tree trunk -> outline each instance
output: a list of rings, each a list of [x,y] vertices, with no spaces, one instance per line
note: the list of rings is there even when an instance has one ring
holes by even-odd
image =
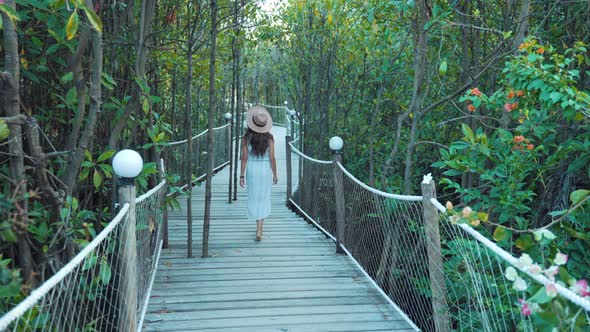
[[[23,273],[23,279],[28,283],[35,284],[34,272],[34,263],[29,243],[27,239],[27,234],[26,230],[28,218],[28,202],[25,196],[27,189],[27,180],[25,176],[22,133],[23,133],[21,125],[17,124],[8,124],[10,132],[9,138],[9,154],[10,172],[11,178],[15,187],[15,197],[21,200],[16,210],[16,230],[18,237],[17,245],[18,249],[18,253],[17,258]],[[20,98],[19,91],[20,73],[18,45],[18,37],[16,31],[16,27],[11,18],[2,12],[5,61],[5,72],[0,73],[0,93],[3,94],[4,105],[1,106],[8,117],[16,117],[20,116]],[[16,5],[14,0],[6,0],[4,5],[16,10]]]
[[[412,166],[413,155],[415,148],[414,144],[416,137],[419,121],[423,114],[421,109],[426,89],[425,84],[428,63],[427,61],[428,31],[424,29],[430,18],[430,5],[428,0],[416,0],[417,18],[415,25],[414,64],[414,83],[412,100],[409,109],[413,114],[412,128],[406,152],[406,156],[404,176],[404,191],[407,195],[412,192]]]
[[[214,135],[213,131],[214,123],[214,115],[216,107],[216,96],[215,81],[216,73],[215,69],[216,59],[217,20],[217,19],[217,0],[210,0],[211,24],[209,78],[209,107],[208,122],[207,145],[207,152],[208,152],[205,201],[205,206],[203,232],[202,258],[208,257],[208,242],[210,222],[211,196],[213,169],[213,162]]]
[[[102,38],[102,33],[93,29],[91,33],[92,51],[92,74],[90,84],[90,105],[88,115],[85,126],[77,146],[68,161],[64,173],[63,181],[67,188],[67,194],[71,195],[75,186],[81,164],[84,158],[84,154],[92,138],[100,110],[101,104],[101,83],[103,59]],[[92,1],[87,0],[86,5],[93,9]]]

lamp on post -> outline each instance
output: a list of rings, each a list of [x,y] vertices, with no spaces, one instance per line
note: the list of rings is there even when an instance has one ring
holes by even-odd
[[[289,127],[291,137],[294,138],[295,138],[294,126],[295,122],[294,123],[296,113],[295,110],[291,110],[287,109],[287,113],[290,118],[290,129]]]
[[[229,179],[228,196],[229,194],[228,203],[232,204],[231,203],[232,191],[233,178],[232,180],[233,162],[232,154],[233,146],[233,140],[232,138],[233,128],[232,113],[228,112],[224,114],[224,118],[230,125],[228,128],[228,149],[229,167],[230,165],[229,172]],[[229,101],[229,99],[226,100]]]
[[[119,322],[120,331],[136,331],[137,303],[138,296],[136,287],[138,278],[137,273],[137,251],[136,228],[136,208],[135,204],[136,198],[135,178],[141,173],[143,166],[143,160],[137,151],[125,149],[120,151],[114,156],[112,164],[114,171],[118,178],[118,184],[119,204],[120,208],[129,203],[129,208],[126,219],[122,223],[122,230],[120,242],[119,267],[119,274],[120,278],[119,283],[121,291],[119,295],[121,298],[119,309],[122,317],[128,317]]]
[[[339,165],[342,161],[342,155],[341,151],[344,144],[343,140],[339,136],[335,136],[330,139],[329,144],[330,149],[333,151],[334,179],[334,188],[336,203],[336,238],[337,242],[336,247],[336,253],[344,253],[341,245],[345,240],[346,229],[345,216],[345,203],[342,171]]]

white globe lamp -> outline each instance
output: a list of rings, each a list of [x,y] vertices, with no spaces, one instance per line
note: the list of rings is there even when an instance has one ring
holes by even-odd
[[[232,114],[228,112],[224,114],[224,118],[229,121],[232,117]]]
[[[342,139],[338,136],[333,136],[329,141],[329,146],[331,150],[335,153],[340,153],[341,149],[342,150],[344,143]]]
[[[134,178],[138,176],[141,172],[143,167],[143,161],[141,156],[135,150],[126,149],[118,152],[114,157],[112,163],[113,169],[117,176],[121,178]]]

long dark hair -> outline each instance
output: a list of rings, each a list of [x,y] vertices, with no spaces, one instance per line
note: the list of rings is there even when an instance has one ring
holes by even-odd
[[[265,133],[260,133],[252,131],[249,127],[243,138],[245,143],[249,143],[252,147],[252,151],[255,156],[263,156],[269,148],[270,141],[274,139],[273,135],[269,132]]]

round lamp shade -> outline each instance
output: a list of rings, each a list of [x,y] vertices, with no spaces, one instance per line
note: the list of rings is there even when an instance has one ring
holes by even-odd
[[[284,105],[287,105],[288,103],[288,101],[284,101]]]
[[[134,178],[139,175],[142,170],[143,166],[143,161],[141,157],[137,152],[133,150],[126,149],[120,151],[114,156],[112,164],[114,172],[120,177],[127,178]]]
[[[344,143],[342,139],[340,137],[336,136],[335,136],[330,139],[329,144],[330,149],[334,151],[338,151],[342,149]]]
[[[232,117],[231,113],[227,112],[229,113],[225,113],[224,116],[224,117],[226,120],[230,120]]]

